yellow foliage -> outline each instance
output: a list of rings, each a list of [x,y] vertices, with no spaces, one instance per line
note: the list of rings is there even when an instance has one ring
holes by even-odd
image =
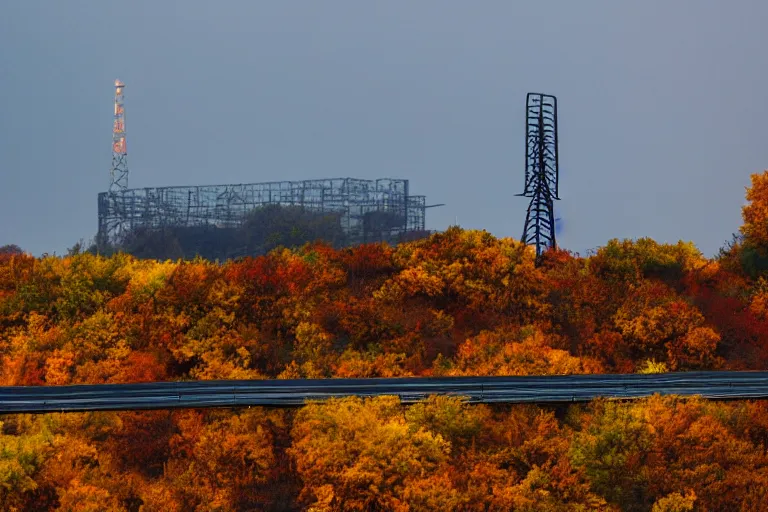
[[[387,282],[374,295],[375,299],[401,303],[408,298],[419,296],[431,298],[450,297],[464,307],[472,310],[498,314],[531,314],[545,309],[542,286],[543,275],[534,265],[534,258],[526,246],[518,241],[510,239],[497,239],[485,231],[465,231],[458,228],[452,228],[429,238],[397,247],[393,259],[402,270]]]
[[[292,432],[294,442],[289,451],[296,461],[296,467],[304,483],[301,497],[319,510],[353,510],[364,511],[372,508],[384,510],[409,510],[404,506],[411,498],[418,503],[435,498],[413,492],[426,479],[439,475],[450,451],[450,444],[439,435],[420,429],[412,431],[405,419],[397,397],[378,397],[364,400],[357,398],[332,400],[324,404],[310,404],[298,412]],[[452,489],[443,487],[444,493],[449,496]]]
[[[120,334],[113,314],[103,311],[98,311],[75,326],[72,330],[69,345],[78,356],[79,361],[89,360],[96,361],[106,358],[125,358],[130,352],[130,348],[124,338]]]
[[[650,360],[646,360],[642,367],[636,373],[643,374],[657,374],[666,373],[669,371],[666,363],[662,362],[658,362],[652,359],[648,359]]]
[[[677,492],[672,493],[656,501],[653,506],[651,512],[684,512],[693,511],[696,499],[696,495],[694,491],[689,491],[684,496]]]
[[[294,351],[298,358],[307,361],[312,361],[321,365],[329,359],[332,355],[333,337],[322,329],[322,327],[316,324],[308,322],[300,322],[296,329],[296,342]]]
[[[135,303],[140,303],[153,298],[166,282],[178,265],[178,263],[168,261],[164,262],[158,262],[151,260],[142,260],[134,263],[130,271],[130,280],[128,286],[128,290]]]
[[[38,488],[38,472],[45,462],[50,453],[50,446],[51,438],[47,431],[39,429],[39,422],[28,432],[22,432],[17,435],[4,435],[3,422],[0,422],[0,504],[4,510],[14,511],[20,510],[25,494]]]
[[[677,279],[684,273],[703,268],[709,263],[692,242],[686,242],[680,241],[676,244],[660,244],[649,238],[641,238],[636,240],[623,239],[625,240],[612,239],[593,256],[588,261],[594,273],[606,279],[629,283],[636,283],[645,277],[653,277],[667,279]]]
[[[340,378],[383,378],[412,376],[412,373],[403,367],[406,359],[405,354],[383,353],[374,354],[372,353],[363,353],[359,351],[347,349],[340,357],[334,370],[334,376]]]
[[[517,341],[514,334],[501,330],[493,332],[483,332],[473,338],[469,339],[458,348],[455,368],[446,372],[447,375],[559,375],[597,373],[601,369],[599,363],[586,357],[580,358],[571,356],[567,351],[553,348],[547,338],[540,330],[536,329],[521,341]]]
[[[751,187],[747,187],[746,199],[750,203],[742,208],[743,225],[739,228],[746,240],[753,243],[758,246],[766,246],[768,243],[768,170],[760,174],[755,174],[751,175]]]
[[[61,491],[59,499],[60,505],[60,509],[75,512],[120,512],[124,509],[120,505],[116,497],[110,494],[108,490],[75,480],[69,482],[69,486]]]
[[[48,318],[35,312],[29,313],[26,329],[17,331],[10,339],[10,348],[19,353],[29,353],[37,351],[51,351],[61,347],[62,343],[62,331],[60,327],[56,325],[52,325]]]
[[[194,367],[190,372],[190,376],[196,379],[203,380],[242,380],[263,379],[267,378],[257,370],[250,367],[251,360],[249,351],[243,347],[239,347],[233,354],[229,355],[224,354],[223,349],[219,347],[213,351],[201,353],[201,363]]]
[[[64,351],[56,350],[50,357],[46,358],[45,369],[45,380],[47,385],[65,385],[71,383],[71,376],[75,361],[75,354],[70,351]]]
[[[716,349],[721,340],[720,335],[711,328],[705,325],[705,318],[699,309],[680,297],[670,288],[659,283],[646,282],[633,289],[613,317],[614,324],[635,357],[655,358],[667,364],[671,370],[717,367],[721,362],[716,356]]]

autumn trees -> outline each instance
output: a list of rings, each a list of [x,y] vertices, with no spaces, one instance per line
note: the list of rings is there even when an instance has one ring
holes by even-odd
[[[588,259],[554,250],[536,268],[531,250],[513,240],[495,238],[486,232],[451,230],[392,248],[380,243],[338,250],[324,244],[311,244],[295,250],[279,249],[261,257],[216,264],[202,260],[157,262],[120,254],[107,258],[85,253],[57,258],[11,254],[0,256],[0,357],[4,361],[0,381],[10,384],[56,384],[190,378],[200,379],[300,377],[505,374],[596,372],[632,372],[655,362],[674,370],[754,367],[768,360],[764,339],[768,332],[768,285],[703,258],[691,244],[659,244],[650,240],[611,241]]]
[[[649,239],[612,240],[588,257],[551,250],[536,268],[531,250],[513,239],[497,239],[488,233],[455,228],[392,248],[381,243],[337,250],[325,244],[309,244],[293,250],[277,249],[263,256],[216,264],[201,259],[182,261],[139,260],[121,253],[108,258],[77,252],[63,258],[35,258],[15,250],[0,254],[0,380],[5,383],[56,384],[190,378],[257,378],[506,373],[631,372],[658,363],[672,370],[764,367],[768,362],[768,279],[753,265],[741,264],[749,251],[768,250],[765,223],[767,175],[756,175],[747,195],[741,241],[724,257],[709,261],[690,243],[661,244]]]
[[[396,397],[349,398],[308,405],[295,411],[261,409],[78,413],[4,416],[0,432],[0,496],[4,510],[103,510],[138,511],[235,510],[397,510],[486,511],[527,510],[580,511],[765,510],[768,485],[768,408],[764,402],[708,402],[697,398],[654,397],[633,402],[597,401],[590,404],[561,407],[469,405],[459,397],[432,397],[415,405],[403,406]]]
[[[739,241],[717,259],[705,259],[691,243],[661,244],[649,239],[611,241],[586,258],[560,250],[547,252],[537,268],[532,250],[516,241],[458,228],[393,247],[381,243],[341,249],[318,243],[225,263],[141,260],[121,253],[108,257],[76,252],[62,258],[36,258],[17,250],[0,251],[0,385],[55,385],[159,380],[504,375],[681,371],[715,369],[765,369],[768,364],[768,280],[760,259],[768,249],[766,175],[754,177]],[[291,412],[266,409],[17,415],[0,417],[0,508],[11,510],[296,510],[613,510],[760,510],[768,500],[768,409],[764,402],[712,403],[697,399],[653,398],[630,403],[603,402],[567,407],[469,405],[455,397],[434,397],[405,408],[396,397],[333,400]]]
[[[288,435],[285,411],[271,411],[255,408],[234,413],[227,411],[170,411],[49,414],[44,416],[14,415],[5,417],[0,432],[0,498],[3,510],[130,511],[245,510],[289,510],[293,503],[297,485],[290,472],[285,449],[281,447]]]
[[[577,427],[571,448],[571,458],[576,466],[584,469],[593,489],[623,510],[663,510],[675,503],[680,506],[687,502],[693,507],[687,510],[764,510],[768,480],[768,456],[762,443],[751,437],[744,424],[752,424],[756,407],[764,414],[765,404],[745,404],[709,403],[702,400],[655,397],[626,405],[599,401],[579,411],[573,410],[570,422]]]
[[[483,406],[469,406],[456,398],[436,397],[404,410],[395,397],[379,397],[365,400],[353,398],[306,406],[297,414],[292,431],[293,445],[290,451],[304,485],[298,499],[312,510],[403,510],[576,510],[586,506],[610,510],[604,500],[591,492],[582,474],[569,463],[563,429],[553,415],[531,407],[495,412]]]
[[[303,407],[294,420],[291,452],[303,485],[298,501],[313,510],[720,510],[764,510],[768,483],[768,456],[764,444],[766,407],[761,403],[711,403],[699,399],[653,398],[630,403],[599,401],[589,405],[571,407],[564,416],[533,406],[496,407],[470,406],[456,398],[436,397],[404,409],[395,398],[383,397],[363,400],[354,398]]]

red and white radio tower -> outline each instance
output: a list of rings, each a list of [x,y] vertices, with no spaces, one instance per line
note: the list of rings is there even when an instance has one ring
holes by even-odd
[[[119,80],[115,80],[115,89],[114,116],[112,154],[112,167],[110,173],[111,180],[109,191],[113,193],[126,190],[128,186],[128,177],[127,154],[125,123],[124,100],[123,90],[126,85]]]

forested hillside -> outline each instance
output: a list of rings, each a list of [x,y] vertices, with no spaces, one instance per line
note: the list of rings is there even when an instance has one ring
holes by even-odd
[[[705,259],[691,243],[659,244],[649,239],[612,241],[587,257],[554,250],[536,268],[533,251],[514,240],[456,228],[396,247],[372,245],[343,249],[317,244],[227,263],[140,260],[120,253],[107,258],[86,254],[38,259],[12,250],[0,255],[0,385],[53,385],[167,380],[553,374],[679,371],[707,369],[767,369],[768,354],[768,174],[754,176],[740,234],[716,259]],[[768,405],[764,402],[711,403],[697,399],[654,398],[631,403],[602,402],[562,408],[470,406],[454,399],[438,398],[405,409],[393,398],[342,400],[292,411],[266,409],[22,415],[0,417],[0,501],[4,509],[123,510],[285,510],[311,506],[315,510],[765,510],[768,502]]]

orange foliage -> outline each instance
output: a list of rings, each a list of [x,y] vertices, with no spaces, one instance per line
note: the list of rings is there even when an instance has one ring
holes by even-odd
[[[547,252],[538,268],[532,250],[517,241],[457,228],[393,248],[381,243],[339,250],[320,243],[227,263],[141,261],[123,254],[105,258],[88,254],[38,259],[22,254],[0,254],[0,385],[29,385],[176,380],[464,375],[539,375],[637,371],[652,364],[671,370],[768,368],[768,264],[759,251],[768,252],[768,173],[754,177],[744,212],[743,237],[719,260],[706,260],[691,243],[659,244],[649,239],[612,241],[587,258],[558,250]],[[297,412],[246,410],[10,415],[0,423],[0,499],[6,508],[22,510],[289,510],[305,506],[320,510],[761,510],[768,499],[768,407],[765,402],[710,403],[694,399],[657,398],[624,404],[603,402],[567,408],[471,406],[455,398],[435,397],[405,409],[394,396],[367,400],[351,399],[311,405]]]
[[[742,214],[744,223],[740,229],[741,233],[745,236],[746,240],[757,245],[768,246],[768,171],[760,174],[753,174],[751,177],[751,186],[747,190],[746,199],[751,203],[742,208]]]
[[[548,339],[541,331],[532,329],[523,329],[515,333],[504,330],[492,332],[482,332],[477,336],[468,340],[459,347],[454,367],[442,373],[449,375],[557,375],[598,373],[601,369],[599,362],[586,358],[571,357],[566,351],[554,348],[556,335],[550,335]]]

